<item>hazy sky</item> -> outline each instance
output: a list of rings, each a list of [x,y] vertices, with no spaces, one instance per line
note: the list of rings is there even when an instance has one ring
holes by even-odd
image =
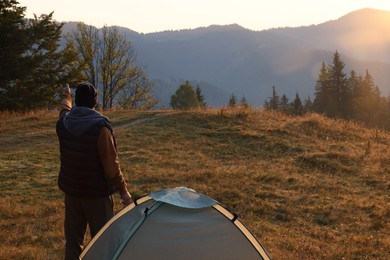
[[[214,24],[223,25],[236,23],[246,28],[254,30],[260,30],[278,27],[292,27],[316,24],[336,19],[350,12],[364,8],[371,8],[390,11],[390,0],[270,0],[266,1],[261,0],[153,0],[36,0],[19,0],[20,5],[27,7],[26,17],[33,17],[33,13],[39,15],[54,12],[54,19],[58,21],[81,21],[99,27],[106,25],[116,25],[126,27],[141,33],[157,32],[167,30],[190,29]]]

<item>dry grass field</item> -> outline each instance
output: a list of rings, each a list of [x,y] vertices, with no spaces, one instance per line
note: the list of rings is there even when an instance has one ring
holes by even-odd
[[[117,138],[121,167],[129,183],[129,189],[133,196],[140,197],[153,191],[180,186],[192,188],[217,200],[235,213],[260,241],[273,259],[390,259],[390,133],[373,129],[368,129],[353,123],[328,119],[315,114],[298,117],[291,117],[276,113],[253,110],[227,110],[221,116],[220,109],[184,112],[160,111],[141,112],[121,111],[106,113],[112,120]],[[63,233],[63,194],[57,189],[57,176],[59,169],[59,149],[55,128],[58,112],[39,111],[23,114],[1,113],[0,121],[0,259],[62,259],[64,242]],[[120,211],[119,199],[116,195],[116,208]]]

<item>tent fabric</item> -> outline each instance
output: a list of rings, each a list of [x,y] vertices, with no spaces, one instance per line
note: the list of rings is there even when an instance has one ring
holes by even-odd
[[[158,191],[150,194],[149,196],[153,198],[154,200],[163,202],[180,207],[185,208],[192,208],[194,209],[199,208],[203,208],[212,206],[218,203],[217,201],[205,195],[198,193],[191,189],[184,187],[176,187],[176,188],[165,190]]]
[[[81,259],[270,259],[268,254],[257,240],[242,223],[239,219],[211,198],[184,187],[156,192],[142,198],[125,208],[112,218],[91,241],[81,255]]]

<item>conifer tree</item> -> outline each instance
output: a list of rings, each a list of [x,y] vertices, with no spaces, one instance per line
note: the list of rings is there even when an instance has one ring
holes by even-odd
[[[244,96],[243,96],[240,101],[239,104],[242,108],[248,108],[249,106],[249,104]]]
[[[346,75],[343,71],[345,66],[345,65],[341,59],[340,54],[336,51],[333,58],[333,64],[329,68],[330,76],[329,81],[330,87],[330,91],[329,100],[334,107],[328,107],[328,115],[331,117],[335,117],[347,119],[351,117],[352,99],[352,92],[349,86]]]
[[[35,108],[50,107],[56,104],[56,97],[61,85],[76,74],[73,64],[75,60],[75,56],[72,48],[59,49],[59,43],[63,24],[59,24],[53,20],[53,13],[46,15],[44,14],[39,17],[36,16],[32,19],[24,19],[25,7],[21,7],[17,1],[11,0],[0,1],[0,110],[26,110]]]
[[[278,110],[279,108],[280,101],[276,91],[275,86],[273,86],[272,89],[272,97],[271,97],[269,102],[269,106],[271,110]]]
[[[317,79],[315,91],[314,108],[316,112],[321,113],[334,118],[343,118],[347,119],[352,117],[352,107],[353,93],[345,73],[343,72],[345,65],[341,59],[340,54],[336,51],[333,57],[333,63],[327,66],[323,63],[320,71],[319,78]]]
[[[316,82],[315,91],[315,96],[313,104],[313,108],[315,112],[319,113],[323,113],[326,114],[326,111],[329,93],[329,77],[330,79],[328,67],[326,66],[324,62],[323,61],[321,68],[320,73]]]
[[[357,74],[354,70],[351,70],[350,75],[348,79],[348,83],[350,86],[351,91],[352,93],[352,97],[354,98],[361,95],[358,93],[360,86],[360,85],[362,82],[362,77],[358,75]]]
[[[204,108],[206,107],[206,103],[204,95],[203,96],[202,91],[200,87],[199,88],[199,84],[196,89],[196,94],[199,105]]]
[[[279,105],[277,109],[278,110],[286,114],[290,114],[291,112],[291,107],[289,101],[289,100],[286,95],[287,94],[283,94],[281,98],[280,97]]]
[[[316,83],[315,96],[313,104],[313,108],[315,112],[322,113],[330,117],[349,119],[353,119],[369,126],[385,128],[388,129],[390,126],[390,107],[388,99],[382,97],[379,88],[374,83],[374,79],[367,69],[364,77],[360,76],[352,69],[348,78],[347,78],[343,71],[345,65],[341,60],[340,56],[336,50],[333,59],[333,64],[327,66],[323,62],[319,76]]]
[[[24,12],[26,11],[26,7],[18,6],[16,1],[10,0],[5,0],[0,2],[0,79],[0,88],[6,91],[9,86],[7,86],[12,80],[16,80],[21,70],[25,70],[21,65],[25,63],[22,54],[27,52],[30,47],[28,36],[28,32],[26,29],[26,21],[24,18]]]
[[[303,103],[303,107],[304,113],[309,113],[313,111],[313,101],[312,103],[311,99],[309,95],[304,101]]]
[[[386,120],[388,112],[386,103],[386,99],[382,97],[379,88],[375,86],[373,78],[370,73],[366,70],[365,76],[358,81],[356,88],[353,105],[354,111],[354,118],[358,121],[364,123],[369,126],[385,126],[383,124]]]
[[[268,100],[265,100],[263,105],[264,109],[269,110],[270,110],[270,105]]]
[[[237,97],[233,94],[235,93],[232,93],[229,99],[229,101],[228,106],[231,107],[235,107],[237,104]]]
[[[292,114],[297,115],[302,115],[304,113],[304,109],[302,103],[302,102],[298,93],[299,92],[297,92],[294,100],[292,106]]]

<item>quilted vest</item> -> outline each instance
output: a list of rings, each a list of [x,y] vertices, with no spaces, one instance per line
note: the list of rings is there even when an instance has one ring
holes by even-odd
[[[109,196],[115,192],[115,188],[109,184],[105,176],[103,167],[99,159],[97,148],[97,141],[102,127],[106,127],[104,122],[100,122],[91,127],[86,133],[78,137],[70,134],[65,127],[62,116],[57,122],[56,129],[60,145],[60,154],[61,166],[58,181],[58,185],[60,189],[70,196],[91,198],[95,198]]]

